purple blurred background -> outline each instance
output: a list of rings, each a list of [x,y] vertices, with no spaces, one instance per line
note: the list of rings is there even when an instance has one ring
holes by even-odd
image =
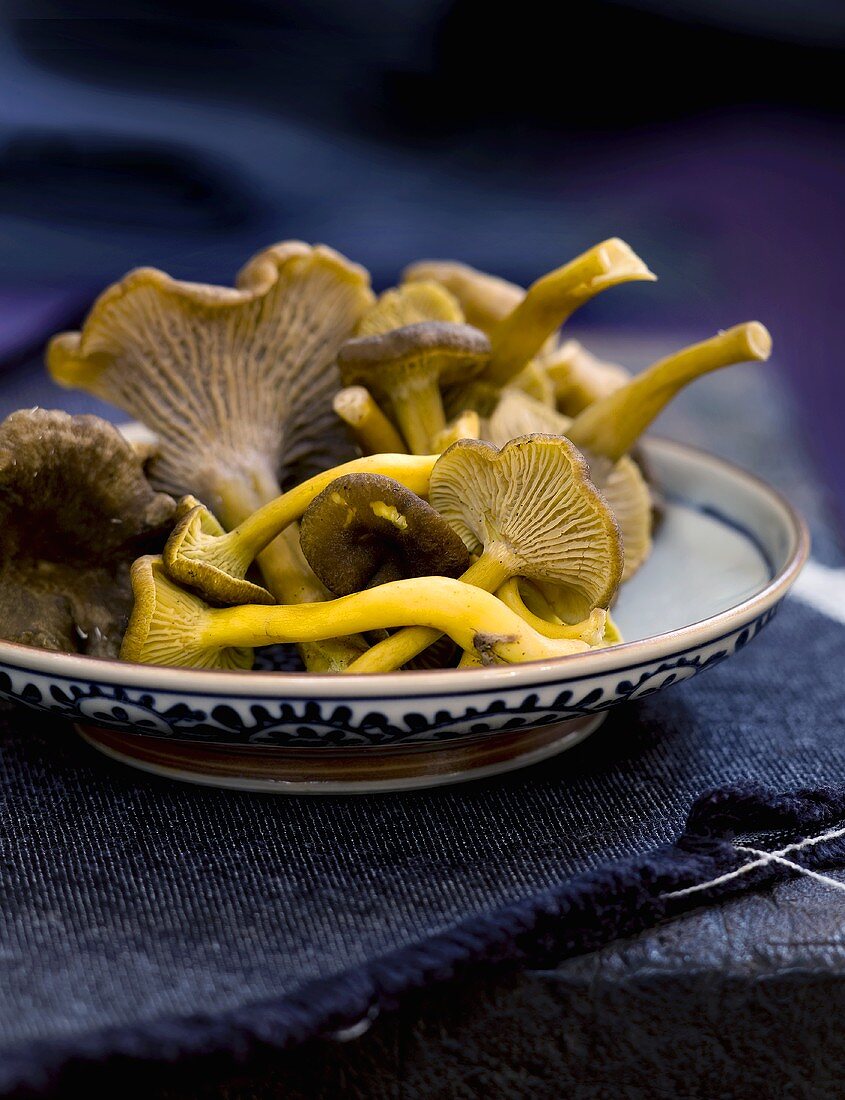
[[[549,4],[526,0],[508,11],[472,0],[294,0],[247,0],[214,6],[173,2],[109,4],[27,0],[0,12],[0,410],[37,402],[77,410],[97,403],[50,387],[39,362],[46,335],[78,321],[95,292],[133,266],[154,263],[183,278],[228,281],[252,251],[285,236],[329,243],[370,268],[377,286],[390,285],[403,265],[422,256],[453,256],[525,283],[605,236],[622,235],[645,257],[661,281],[606,294],[579,314],[572,329],[677,333],[685,341],[755,316],[767,323],[776,339],[773,377],[786,376],[800,426],[843,517],[845,513],[845,373],[838,362],[845,339],[843,216],[845,209],[845,133],[841,71],[845,8],[838,0],[774,6],[761,0],[606,0],[550,13]]]

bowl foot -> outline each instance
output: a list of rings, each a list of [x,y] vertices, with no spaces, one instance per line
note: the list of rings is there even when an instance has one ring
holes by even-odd
[[[223,746],[127,734],[85,724],[76,726],[79,733],[90,745],[113,759],[162,777],[220,788],[280,794],[364,794],[433,787],[490,777],[531,765],[569,749],[594,732],[605,718],[604,712],[528,730],[506,731],[445,744],[345,749],[288,749],[252,746]]]

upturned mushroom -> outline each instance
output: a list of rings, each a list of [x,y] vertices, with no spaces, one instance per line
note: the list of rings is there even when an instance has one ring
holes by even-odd
[[[605,644],[605,634],[609,616],[606,609],[596,608],[582,621],[572,624],[563,623],[548,610],[545,616],[540,616],[529,608],[522,596],[520,578],[513,577],[497,590],[496,596],[524,621],[546,637],[561,639],[576,639],[586,642],[591,648],[600,647]]]
[[[575,419],[569,419],[513,390],[507,390],[482,433],[500,446],[509,438],[536,430],[564,434],[586,454],[593,478],[610,504],[621,528],[625,550],[625,580],[629,579],[649,554],[651,543],[651,497],[639,468],[628,455],[650,423],[680,390],[702,375],[735,363],[767,359],[771,350],[771,337],[760,322],[747,322],[666,357],[584,409]],[[557,603],[555,610],[568,620],[570,612]]]
[[[511,380],[540,350],[545,342],[580,306],[603,290],[631,281],[653,281],[656,277],[626,243],[617,238],[611,238],[597,245],[562,267],[542,277],[529,287],[524,299],[491,333],[492,354],[485,375],[488,380],[500,386]]]
[[[489,357],[490,345],[486,336],[472,326],[447,322],[429,321],[409,325],[374,335],[355,338],[343,345],[338,355],[338,363],[344,385],[359,384],[366,386],[379,402],[387,402],[412,453],[423,454],[430,452],[433,439],[445,428],[446,422],[439,386],[471,377],[480,371]]]
[[[418,496],[393,479],[379,474],[353,473],[336,478],[313,501],[303,515],[300,527],[301,546],[309,565],[329,591],[341,596],[400,579],[437,575],[457,577],[469,567],[469,555],[462,540],[439,513]]]
[[[463,650],[476,654],[484,665],[548,659],[588,651],[587,643],[574,639],[549,639],[533,630],[492,594],[458,580],[439,576],[396,581],[331,601],[290,606],[248,606],[213,608],[168,579],[159,559],[142,556],[132,567],[132,582],[136,600],[120,653],[123,660],[153,664],[187,667],[238,669],[251,668],[253,647],[289,642],[314,642],[343,633],[387,629],[420,623],[437,633],[448,633]]]
[[[564,437],[537,435],[512,440],[500,450],[488,443],[468,440],[454,444],[440,457],[432,472],[429,493],[431,504],[459,534],[470,553],[480,555],[460,580],[493,593],[512,577],[519,576],[554,582],[567,593],[575,619],[584,618],[596,607],[608,607],[622,575],[623,553],[618,527],[611,511],[591,481],[583,455]],[[379,643],[348,667],[350,672],[386,671],[401,667],[437,638],[437,632],[420,627],[405,629]]]
[[[562,267],[543,276],[530,286],[522,299],[490,332],[491,353],[483,372],[475,382],[463,384],[447,396],[447,408],[451,411],[473,406],[483,415],[489,415],[495,405],[502,387],[512,382],[547,345],[550,338],[581,305],[602,291],[629,281],[652,281],[656,278],[627,244],[617,238],[612,238],[597,245]]]
[[[0,424],[0,637],[13,642],[96,656],[116,656],[132,603],[128,568],[138,554],[160,546],[174,514],[175,500],[153,490],[144,474],[143,459],[112,425],[94,416],[71,416],[63,412],[34,409],[15,412]]]
[[[373,302],[367,273],[327,247],[288,241],[259,253],[239,272],[235,289],[180,282],[155,269],[138,269],[104,292],[93,306],[81,332],[60,334],[51,341],[46,358],[52,375],[62,385],[81,388],[115,404],[147,425],[158,436],[159,450],[150,467],[154,484],[174,494],[195,493],[231,528],[280,492],[280,486],[334,463],[346,445],[330,404],[339,381],[334,362],[338,349]],[[295,530],[266,550],[260,564],[270,587],[286,602],[314,585],[299,559]],[[324,657],[313,651],[306,662],[320,668]],[[331,667],[335,656],[323,654]]]
[[[601,456],[587,454],[592,479],[607,501],[618,523],[624,548],[623,583],[632,577],[651,552],[653,502],[649,488],[637,463],[627,454],[613,463]],[[482,427],[481,436],[500,447],[514,438],[539,432],[556,435],[568,436],[573,423],[572,419],[536,401],[520,390],[508,386],[490,418]]]
[[[398,454],[365,456],[319,474],[289,490],[252,514],[234,529],[225,532],[212,513],[201,504],[188,509],[175,526],[165,546],[163,557],[165,568],[173,579],[196,590],[207,599],[220,603],[275,603],[272,593],[246,579],[251,565],[275,539],[297,522],[314,499],[336,478],[349,474],[381,474],[394,479],[418,495],[427,495],[431,473],[438,455],[416,456]],[[299,551],[298,532],[296,546]]]

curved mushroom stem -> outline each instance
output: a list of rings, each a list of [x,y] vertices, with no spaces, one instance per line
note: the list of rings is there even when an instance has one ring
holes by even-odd
[[[404,453],[406,448],[399,433],[365,387],[356,385],[341,389],[333,398],[333,408],[337,415],[348,426],[361,449],[367,454]]]
[[[767,360],[771,351],[771,338],[766,328],[759,322],[748,322],[734,327],[700,343],[688,347],[656,363],[621,387],[590,405],[573,420],[566,434],[583,451],[604,456],[614,463],[630,450],[644,431],[675,395],[689,383],[704,374],[738,362]]]
[[[361,631],[395,627],[422,622],[439,633],[446,632],[465,650],[477,652],[485,664],[546,659],[584,651],[590,647],[576,640],[554,640],[541,637],[492,595],[460,581],[441,577],[419,578],[394,582],[332,601],[270,608],[259,606],[215,609],[173,584],[155,559],[141,558],[133,565],[133,584],[136,600],[121,652],[124,660],[172,665],[212,667],[244,667],[248,658],[244,652],[253,647],[286,642],[317,642],[343,631]]]
[[[255,509],[224,535],[216,535],[208,530],[206,509],[197,508],[183,518],[174,529],[164,549],[165,568],[173,579],[198,590],[207,598],[230,603],[248,603],[260,600],[260,592],[244,580],[251,563],[261,554],[260,564],[274,572],[281,590],[289,591],[285,577],[290,576],[292,584],[302,574],[302,566],[296,562],[299,551],[297,532],[290,528],[320,492],[339,476],[354,473],[379,473],[393,478],[420,496],[427,496],[431,472],[439,455],[416,456],[389,454],[362,457],[317,475]],[[243,508],[244,494],[239,492],[232,503]],[[231,520],[235,514],[231,509],[223,520]],[[282,602],[294,602],[286,598],[280,590]]]
[[[492,354],[484,377],[498,386],[504,386],[537,354],[548,337],[565,322],[578,307],[603,290],[630,281],[656,279],[647,267],[626,243],[617,238],[611,238],[595,246],[569,263],[537,280],[528,290],[525,297],[507,317],[496,326],[491,335]]]
[[[351,673],[392,671],[401,668],[438,639],[443,632],[420,625],[406,627],[375,645],[350,665],[346,671]],[[513,575],[514,565],[492,550],[483,554],[459,579],[461,583],[493,593]]]
[[[533,613],[523,601],[519,587],[519,578],[512,578],[497,590],[496,595],[509,608],[536,631],[546,637],[556,639],[575,639],[583,641],[592,647],[602,646],[608,616],[606,610],[595,608],[588,617],[579,623],[571,624],[549,621]]]

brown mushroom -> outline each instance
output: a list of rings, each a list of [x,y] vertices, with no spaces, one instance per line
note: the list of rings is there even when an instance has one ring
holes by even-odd
[[[338,595],[346,595],[367,588],[405,578],[438,575],[457,577],[469,567],[469,555],[462,541],[440,514],[421,498],[391,478],[376,474],[354,473],[339,477],[317,496],[303,515],[300,528],[302,549],[312,569],[330,591]]]
[[[337,357],[344,385],[359,384],[366,386],[378,401],[388,403],[412,452],[418,454],[429,453],[434,437],[447,426],[440,394],[440,385],[471,377],[482,369],[489,355],[490,347],[487,337],[478,330],[468,325],[432,321],[413,324],[374,335],[355,338],[343,345]]]
[[[116,656],[131,606],[129,567],[137,555],[162,543],[177,506],[171,497],[154,491],[144,475],[142,458],[114,426],[94,416],[71,416],[63,412],[32,409],[15,412],[0,424],[0,636],[10,641],[96,656]]]

